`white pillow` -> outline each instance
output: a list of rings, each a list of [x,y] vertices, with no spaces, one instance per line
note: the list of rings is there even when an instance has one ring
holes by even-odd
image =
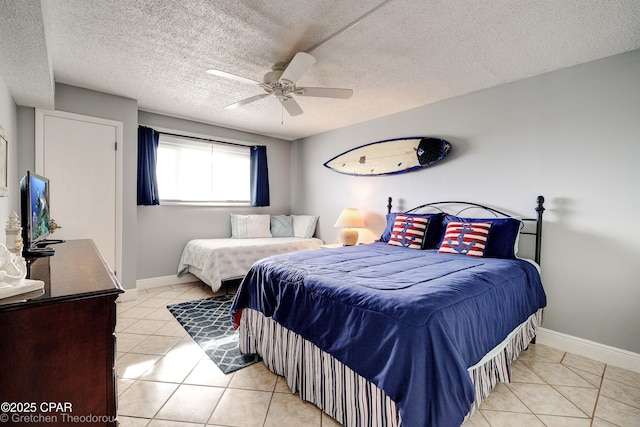
[[[293,231],[295,237],[310,238],[315,234],[317,220],[320,217],[312,215],[292,215],[293,221]]]
[[[272,237],[270,230],[270,215],[266,214],[262,215],[240,215],[231,213],[231,218],[232,238],[244,239],[245,238],[261,238]]]

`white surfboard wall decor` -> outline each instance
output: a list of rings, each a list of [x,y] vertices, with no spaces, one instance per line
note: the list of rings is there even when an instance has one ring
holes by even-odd
[[[452,151],[452,145],[443,139],[427,137],[407,137],[378,141],[360,146],[347,151],[325,162],[324,166],[337,172],[349,175],[364,176],[369,176],[395,174],[408,172],[428,167],[445,158]]]

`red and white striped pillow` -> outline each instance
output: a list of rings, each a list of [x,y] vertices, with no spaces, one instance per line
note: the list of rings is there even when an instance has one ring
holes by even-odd
[[[459,254],[477,257],[483,257],[490,228],[492,224],[487,223],[464,222],[452,221],[448,223],[442,243],[438,251],[440,253],[446,253]]]
[[[429,222],[429,218],[423,217],[410,216],[401,214],[397,214],[394,223],[388,245],[392,245],[406,247],[413,249],[421,249],[423,241]]]

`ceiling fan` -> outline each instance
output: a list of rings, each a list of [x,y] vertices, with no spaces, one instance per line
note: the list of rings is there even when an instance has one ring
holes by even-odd
[[[232,109],[243,106],[269,96],[274,95],[291,116],[301,115],[303,111],[293,96],[301,96],[348,99],[353,95],[353,90],[349,89],[317,87],[297,87],[296,83],[302,76],[316,61],[313,56],[305,52],[298,52],[288,64],[281,62],[275,64],[264,76],[262,82],[257,81],[215,69],[208,69],[207,73],[221,77],[256,85],[262,88],[266,93],[253,96],[226,106],[225,109]]]

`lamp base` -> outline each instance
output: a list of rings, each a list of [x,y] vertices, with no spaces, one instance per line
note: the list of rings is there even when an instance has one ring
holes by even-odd
[[[357,243],[359,235],[357,230],[353,229],[346,228],[342,230],[341,230],[339,234],[340,239],[344,247],[345,246],[353,246]]]

